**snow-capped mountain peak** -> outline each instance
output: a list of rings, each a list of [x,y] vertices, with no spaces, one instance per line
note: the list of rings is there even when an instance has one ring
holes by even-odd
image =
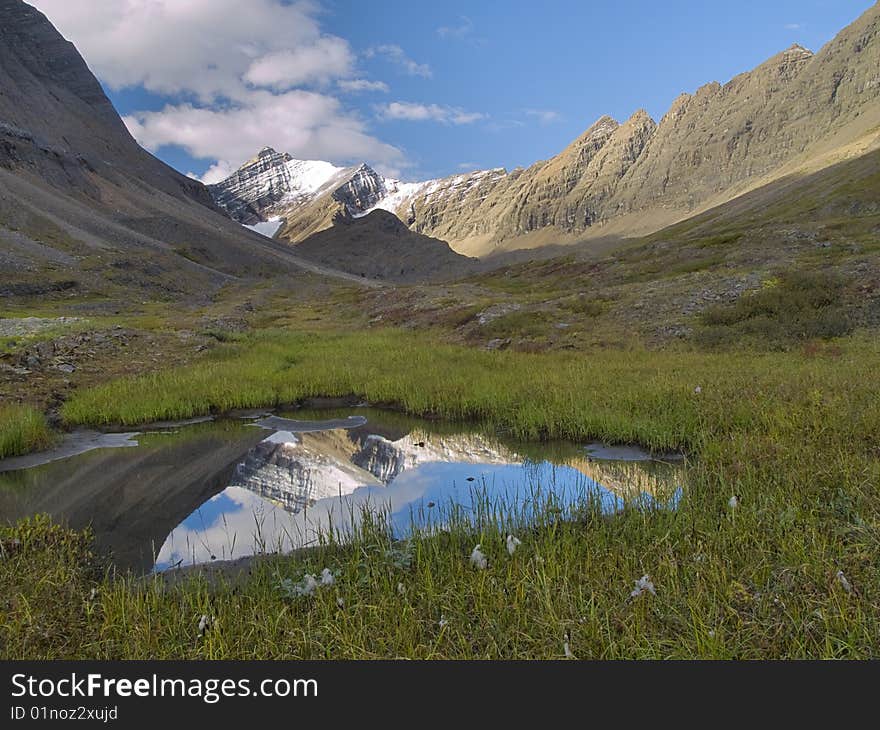
[[[266,221],[279,209],[310,199],[344,170],[325,161],[298,160],[285,153],[280,153],[270,147],[265,147],[253,158],[245,163],[226,180],[208,187],[218,205],[223,208],[235,219],[244,224],[251,225]]]

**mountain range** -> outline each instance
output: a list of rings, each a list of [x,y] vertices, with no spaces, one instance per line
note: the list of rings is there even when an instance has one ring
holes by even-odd
[[[501,252],[608,237],[626,238],[648,234],[696,215],[781,179],[803,176],[880,148],[880,5],[876,5],[815,54],[797,44],[722,85],[716,81],[677,98],[659,123],[641,109],[622,123],[604,115],[558,155],[522,170],[491,169],[411,184],[383,177],[366,164],[341,169],[325,162],[297,160],[267,147],[226,180],[208,187],[218,205],[239,222],[252,225],[273,221],[279,225],[265,228],[279,239],[297,244],[343,220],[354,220],[380,208],[394,214],[413,232],[446,241],[457,253],[484,257]]]
[[[208,187],[177,172],[138,146],[75,47],[63,38],[42,13],[20,0],[0,0],[0,298],[73,290],[86,294],[122,293],[127,297],[203,297],[234,280],[297,275],[308,272],[372,285],[374,279],[408,283],[457,278],[523,255],[553,256],[572,244],[594,247],[648,234],[718,211],[761,210],[762,200],[794,195],[799,182],[822,180],[820,173],[862,159],[858,174],[870,175],[880,157],[880,4],[875,5],[815,54],[796,45],[724,84],[711,83],[678,98],[658,123],[641,109],[622,123],[604,115],[555,157],[523,169],[487,169],[428,181],[406,182],[384,176],[365,163],[343,168],[325,161],[297,160],[268,146],[224,181]]]

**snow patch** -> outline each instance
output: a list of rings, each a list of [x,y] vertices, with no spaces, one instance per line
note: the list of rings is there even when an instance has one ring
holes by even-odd
[[[388,193],[374,206],[362,215],[366,215],[374,210],[379,209],[394,213],[405,203],[416,198],[420,193],[429,183],[427,182],[405,183],[392,179],[386,179],[385,183]]]
[[[262,222],[252,225],[245,225],[244,227],[269,238],[272,238],[282,225],[282,221],[277,218],[268,221]]]
[[[287,164],[286,168],[289,175],[288,184],[291,190],[304,194],[314,193],[320,189],[330,180],[344,170],[324,161],[305,161],[292,159]]]

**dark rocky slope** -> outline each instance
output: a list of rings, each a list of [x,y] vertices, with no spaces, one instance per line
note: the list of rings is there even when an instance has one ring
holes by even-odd
[[[365,278],[414,283],[464,276],[477,270],[478,261],[456,253],[443,241],[414,233],[394,215],[384,210],[376,210],[360,218],[339,214],[332,227],[314,234],[295,246],[297,254],[321,264],[351,272]]]
[[[61,36],[43,14],[20,0],[0,0],[0,292],[33,294],[56,292],[59,286],[94,292],[127,291],[134,297],[171,297],[209,291],[232,277],[271,275],[300,271],[300,262],[286,247],[252,233],[227,218],[216,207],[204,185],[181,175],[137,145],[75,47]]]

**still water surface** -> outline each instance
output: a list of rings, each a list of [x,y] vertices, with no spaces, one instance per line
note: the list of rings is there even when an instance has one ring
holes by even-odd
[[[404,536],[414,526],[439,530],[452,510],[463,516],[494,508],[526,521],[550,500],[563,511],[589,498],[610,515],[632,501],[674,507],[680,493],[682,463],[672,455],[654,459],[640,449],[566,443],[524,444],[473,427],[422,420],[374,409],[356,408],[343,411],[296,412],[260,419],[229,419],[178,426],[166,424],[155,430],[126,435],[127,447],[101,448],[36,466],[2,472],[4,462],[0,461],[0,517],[7,523],[42,511],[77,528],[92,526],[99,548],[110,551],[117,567],[143,572],[315,545],[320,534],[332,529],[341,540],[353,529],[363,508],[385,512],[396,536]]]

